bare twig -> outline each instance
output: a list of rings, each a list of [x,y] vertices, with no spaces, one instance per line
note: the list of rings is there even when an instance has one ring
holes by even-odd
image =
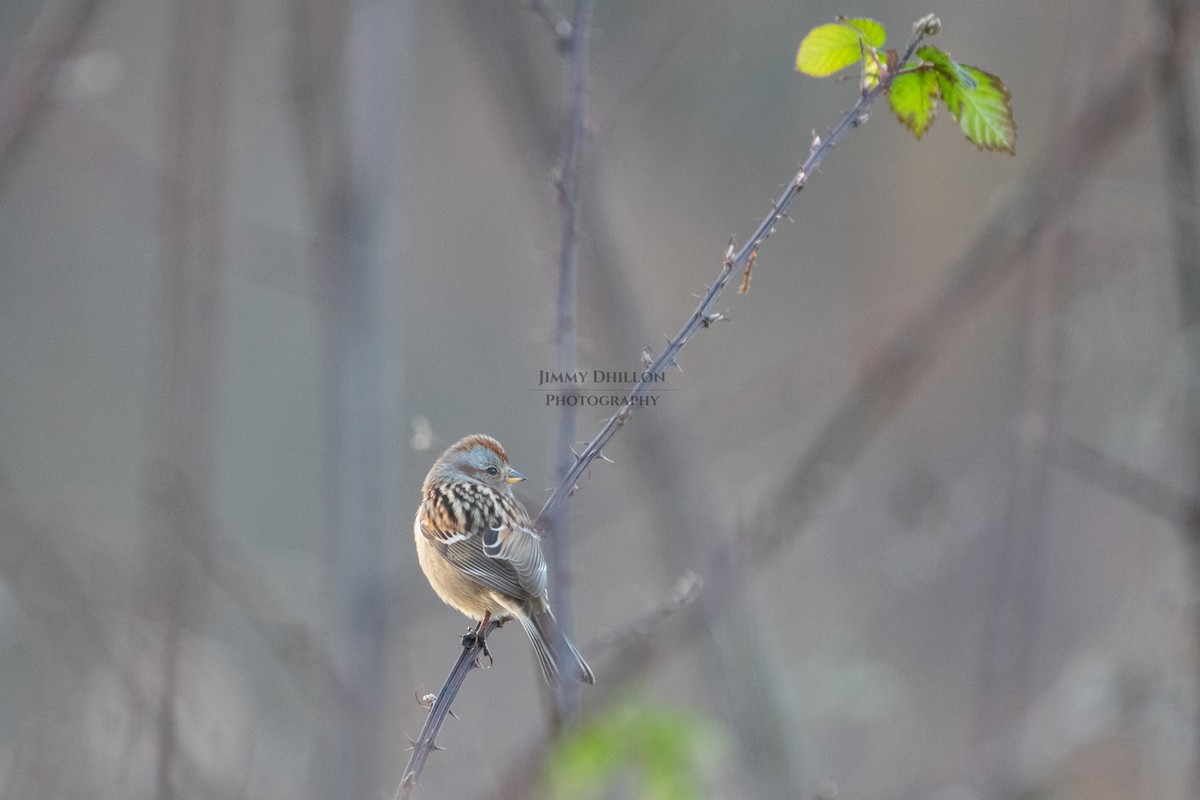
[[[584,447],[545,503],[538,518],[545,518],[572,490],[583,474],[631,415],[638,400],[657,384],[651,382],[652,375],[663,371],[677,363],[679,353],[697,331],[708,327],[721,316],[712,310],[733,274],[751,264],[765,240],[773,233],[775,224],[786,215],[788,207],[831,150],[852,130],[867,121],[867,108],[890,88],[894,74],[883,75],[875,88],[863,90],[855,103],[824,139],[814,136],[810,153],[771,210],[743,246],[735,252],[732,243],[727,250],[720,272],[701,299],[699,304],[677,334],[669,340],[664,349],[643,372],[643,377],[629,391],[629,401],[611,416],[592,440]],[[901,61],[907,62],[928,33],[924,27],[916,31]]]
[[[169,531],[189,552],[203,571],[208,581],[223,592],[225,597],[236,606],[294,682],[314,709],[330,692],[345,697],[348,691],[336,669],[330,645],[325,637],[289,603],[276,578],[237,537],[226,531],[214,514],[210,504],[189,482],[177,466],[163,460],[149,465],[144,500],[147,507],[158,507],[181,522]]]
[[[633,639],[642,639],[652,632],[665,620],[693,604],[699,596],[704,584],[702,577],[692,570],[688,570],[678,578],[669,595],[658,604],[622,626],[604,632],[593,641],[588,649],[600,650],[621,645]]]
[[[438,694],[430,706],[430,711],[418,737],[413,743],[411,756],[395,795],[396,800],[409,797],[419,778],[429,754],[440,748],[436,743],[436,737],[446,717],[451,711],[451,706],[468,673],[480,664],[479,659],[486,653],[485,642],[487,636],[504,622],[493,618],[485,628],[482,636],[464,637],[463,650]]]
[[[559,196],[562,214],[556,335],[556,368],[564,375],[576,370],[576,326],[581,200],[581,177],[586,136],[588,53],[590,23],[595,0],[578,0],[573,19],[567,82],[564,90],[566,111],[563,138],[563,163],[559,183]],[[564,503],[543,519],[544,528],[553,533],[547,540],[550,593],[554,599],[559,626],[564,636],[556,644],[559,663],[570,657],[563,650],[572,630],[567,523],[567,510]],[[576,406],[564,403],[560,410],[555,456],[555,475],[561,477],[570,470],[575,440]],[[556,726],[575,712],[578,702],[578,688],[574,681],[561,681],[554,693],[554,713],[551,720]]]
[[[1200,500],[1171,486],[1165,482],[1087,443],[1073,437],[1063,436],[1055,442],[1053,453],[1055,463],[1089,484],[1130,502],[1143,512],[1168,522],[1182,532],[1186,531],[1200,515]]]
[[[180,5],[175,32],[178,57],[172,61],[171,88],[166,115],[168,170],[164,175],[167,212],[163,218],[163,272],[157,310],[160,334],[151,429],[153,451],[149,463],[164,461],[178,469],[204,503],[211,502],[215,477],[213,452],[222,367],[224,244],[224,183],[227,161],[228,73],[233,7],[229,0],[204,0]],[[207,605],[208,588],[177,550],[164,544],[192,524],[181,504],[146,504],[154,599],[163,625],[162,679],[157,719],[158,731],[155,796],[163,800],[176,794],[175,775],[180,743],[175,709],[184,684],[180,650],[185,614],[198,619]]]
[[[78,38],[91,14],[100,5],[99,0],[48,0],[43,4],[30,30],[0,81],[0,177],[14,147],[34,120],[53,83],[53,74]]]
[[[1193,387],[1200,378],[1200,345],[1191,333],[1200,323],[1200,171],[1195,158],[1196,139],[1192,118],[1192,88],[1189,81],[1191,56],[1186,34],[1195,21],[1194,4],[1180,0],[1158,0],[1157,4],[1168,44],[1159,65],[1160,114],[1165,166],[1164,172],[1171,207],[1172,252],[1179,296],[1180,318],[1178,323],[1185,343],[1187,379],[1184,384]],[[1173,503],[1165,507],[1182,516],[1176,525],[1188,558],[1193,625],[1200,618],[1196,608],[1200,578],[1200,516],[1194,503]],[[1194,482],[1200,473],[1200,398],[1194,389],[1186,393],[1181,437],[1190,479]],[[1194,792],[1200,790],[1200,768],[1193,765],[1190,778]],[[1194,727],[1200,728],[1200,716],[1194,716]]]
[[[564,49],[572,46],[575,39],[575,34],[580,28],[548,5],[544,0],[528,0],[528,8],[536,14],[546,25],[555,38],[557,46]]]

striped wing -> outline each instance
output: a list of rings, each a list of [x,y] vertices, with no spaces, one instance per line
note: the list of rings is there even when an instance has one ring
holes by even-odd
[[[529,519],[513,498],[488,492],[490,502],[468,505],[471,510],[482,507],[495,510],[487,520],[464,510],[462,506],[452,507],[444,495],[432,497],[434,513],[421,515],[421,529],[423,535],[436,544],[443,556],[466,574],[505,596],[518,600],[544,596],[547,588],[547,570],[538,535],[527,523]],[[504,524],[500,520],[511,520],[517,524]]]

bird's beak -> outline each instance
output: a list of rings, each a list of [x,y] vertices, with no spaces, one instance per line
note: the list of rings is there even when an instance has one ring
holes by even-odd
[[[510,469],[507,481],[510,484],[515,484],[525,480],[527,477],[515,470]]]

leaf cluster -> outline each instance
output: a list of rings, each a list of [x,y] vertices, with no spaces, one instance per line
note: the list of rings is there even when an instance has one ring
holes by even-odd
[[[865,92],[885,82],[891,108],[899,120],[919,139],[932,126],[939,99],[959,124],[968,140],[985,150],[1015,153],[1016,130],[1009,90],[999,77],[984,70],[954,61],[948,52],[927,44],[916,50],[915,57],[902,63],[896,50],[885,48],[886,29],[873,19],[839,17],[837,22],[816,27],[805,36],[797,52],[796,67],[798,71],[818,77],[828,76],[860,62],[863,88]],[[923,37],[940,31],[940,24],[932,17],[919,21],[914,31]]]

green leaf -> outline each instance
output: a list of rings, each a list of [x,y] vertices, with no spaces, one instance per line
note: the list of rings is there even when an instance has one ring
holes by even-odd
[[[1010,92],[1000,78],[977,68],[964,65],[955,65],[968,73],[971,81],[944,82],[939,71],[939,82],[943,99],[969,140],[984,150],[1005,152],[1015,154],[1016,127],[1012,112]]]
[[[899,120],[920,139],[933,123],[936,111],[936,101],[939,96],[939,86],[937,72],[932,68],[924,68],[917,71],[898,75],[894,78],[888,93],[891,107]]]
[[[922,60],[931,65],[936,74],[941,97],[969,140],[982,149],[1014,154],[1016,130],[1009,91],[1000,78],[977,68],[957,63],[946,53],[935,47],[925,46],[916,53]]]
[[[796,70],[817,77],[828,76],[862,59],[864,47],[877,48],[883,45],[886,35],[883,26],[876,21],[864,18],[842,18],[839,22],[819,26],[811,30],[800,44],[796,59]]]
[[[928,45],[920,48],[917,52],[917,56],[923,61],[935,67],[939,73],[953,74],[955,72],[954,67],[954,63],[949,54],[934,46]]]
[[[866,45],[872,48],[882,48],[886,40],[886,31],[882,24],[870,18],[848,18],[838,16],[838,23],[855,28],[860,32]]]

